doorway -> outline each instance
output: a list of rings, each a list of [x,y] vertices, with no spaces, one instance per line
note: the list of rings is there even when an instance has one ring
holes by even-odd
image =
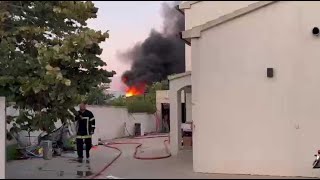
[[[162,118],[161,116],[162,120],[163,128],[163,132],[167,132],[166,133],[170,132],[170,104],[168,103],[161,103],[161,110]]]

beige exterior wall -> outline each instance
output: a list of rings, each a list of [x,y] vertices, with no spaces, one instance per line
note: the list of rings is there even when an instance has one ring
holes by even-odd
[[[259,1],[202,1],[191,5],[191,8],[187,9],[184,10],[185,14],[185,26],[186,30],[190,29],[193,27],[201,25],[207,22],[215,19],[219,17],[232,12],[248,5]]]
[[[187,30],[192,28],[193,27],[203,24],[207,22],[215,19],[221,16],[234,11],[238,9],[249,5],[250,4],[257,2],[258,1],[202,1],[191,5],[191,8],[187,9],[184,9],[185,17],[185,29]],[[191,61],[191,50],[190,46],[186,45],[185,53],[186,61],[186,71],[190,71],[192,70]]]
[[[306,2],[290,1],[288,2],[278,2],[203,32],[200,39],[192,39],[192,99],[193,103],[192,114],[195,127],[193,136],[194,170],[198,172],[244,174],[320,177],[320,171],[312,169],[313,156],[320,147],[319,138],[320,116],[320,38],[312,35],[311,31],[314,26],[320,27],[320,2]],[[266,70],[270,67],[275,69],[275,77],[271,79],[266,77]]]

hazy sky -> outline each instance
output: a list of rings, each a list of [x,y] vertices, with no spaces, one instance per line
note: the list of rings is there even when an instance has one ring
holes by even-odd
[[[134,44],[147,38],[150,31],[153,28],[160,30],[162,28],[161,5],[164,1],[94,1],[95,5],[99,8],[96,19],[92,19],[88,21],[88,26],[96,30],[106,31],[109,30],[110,38],[101,44],[103,51],[101,57],[107,64],[107,70],[115,70],[117,73],[117,77],[113,78],[113,83],[112,81],[110,90],[121,90],[123,85],[120,81],[120,77],[124,71],[130,68],[130,65],[123,62],[117,58],[116,54],[133,46]]]

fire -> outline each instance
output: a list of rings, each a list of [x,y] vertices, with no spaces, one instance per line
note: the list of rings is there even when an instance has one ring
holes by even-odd
[[[144,94],[146,86],[146,84],[144,83],[138,83],[132,86],[127,86],[126,91],[126,95],[124,96],[129,97],[139,95],[140,95]],[[129,78],[125,77],[122,79],[125,84],[128,80],[128,79]]]
[[[144,88],[140,88],[135,86],[130,86],[132,87],[128,87],[126,91],[126,97],[129,97],[143,94],[144,92]]]

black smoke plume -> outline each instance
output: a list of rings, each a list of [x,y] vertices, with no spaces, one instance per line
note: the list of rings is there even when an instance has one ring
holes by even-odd
[[[180,2],[174,2],[173,4],[163,3],[162,5],[163,27],[162,33],[152,29],[148,38],[141,43],[137,44],[126,52],[122,54],[122,58],[123,57],[132,63],[131,70],[127,71],[122,75],[122,79],[124,83],[128,86],[134,86],[142,83],[145,84],[149,84],[166,79],[168,75],[185,72],[185,46],[184,42],[180,39],[179,32],[183,31],[185,24],[184,19],[184,15],[176,9],[176,5]]]

